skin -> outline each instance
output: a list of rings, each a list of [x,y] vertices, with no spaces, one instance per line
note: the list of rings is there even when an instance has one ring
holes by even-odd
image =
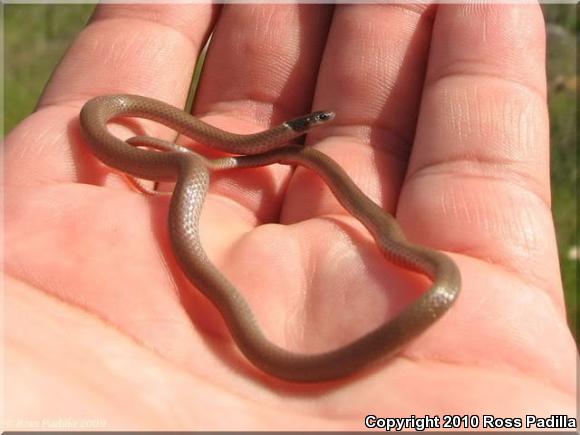
[[[5,380],[7,426],[57,424],[61,418],[103,429],[362,429],[365,415],[391,416],[465,414],[525,415],[576,414],[576,348],[566,323],[550,202],[543,21],[538,5],[336,6],[333,16],[325,6],[106,6],[100,7],[53,74],[36,111],[6,137]],[[240,358],[217,312],[190,286],[171,255],[165,227],[169,198],[139,195],[94,159],[81,139],[77,115],[86,98],[99,94],[127,92],[183,104],[196,57],[212,26],[216,26],[194,110],[207,121],[226,130],[250,133],[315,108],[333,108],[337,121],[312,133],[306,140],[338,161],[364,192],[396,216],[410,240],[447,252],[459,266],[463,280],[461,297],[443,319],[387,363],[350,379],[321,385],[294,386],[261,374]],[[343,209],[315,175],[278,166],[226,174],[215,179],[201,219],[202,243],[212,259],[245,295],[272,341],[295,351],[315,352],[344,343],[390,317],[426,288],[425,281],[385,265],[368,235]],[[142,122],[115,127],[116,135],[135,136],[142,125],[148,135],[173,140],[170,132],[155,125]]]

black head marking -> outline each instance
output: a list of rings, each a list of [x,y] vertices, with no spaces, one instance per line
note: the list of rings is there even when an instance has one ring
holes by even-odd
[[[302,132],[307,130],[313,127],[318,125],[332,120],[335,116],[334,112],[328,111],[317,111],[305,116],[294,119],[286,122],[285,124],[293,130],[297,132]]]

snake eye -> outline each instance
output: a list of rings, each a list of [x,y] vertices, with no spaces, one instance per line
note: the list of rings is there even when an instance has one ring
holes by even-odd
[[[335,116],[334,112],[328,111],[323,111],[319,112],[315,112],[314,116],[316,123],[321,123],[326,122],[332,120]]]

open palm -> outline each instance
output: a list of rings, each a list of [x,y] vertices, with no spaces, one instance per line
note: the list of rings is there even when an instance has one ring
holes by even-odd
[[[575,347],[566,323],[550,202],[543,22],[539,6],[421,6],[385,5],[335,6],[128,6],[102,5],[55,71],[37,109],[6,138],[6,243],[8,420],[42,418],[96,419],[106,429],[364,429],[364,417],[487,413],[513,416],[575,413]],[[171,251],[166,230],[169,197],[138,194],[90,154],[79,130],[78,113],[86,99],[100,94],[133,93],[183,106],[197,56],[212,31],[212,38],[193,112],[226,131],[250,133],[318,108],[336,111],[336,121],[313,132],[305,141],[334,158],[369,196],[397,218],[410,240],[451,254],[462,272],[462,292],[452,311],[395,357],[349,379],[326,384],[296,385],[277,380],[253,368],[237,351],[217,310],[184,278]],[[315,353],[341,346],[388,319],[424,291],[427,282],[386,263],[361,225],[344,211],[318,176],[303,169],[277,166],[219,174],[213,181],[201,220],[202,242],[210,257],[247,298],[267,336],[286,349]],[[141,133],[173,141],[172,132],[159,125],[141,120],[111,128],[122,138]]]

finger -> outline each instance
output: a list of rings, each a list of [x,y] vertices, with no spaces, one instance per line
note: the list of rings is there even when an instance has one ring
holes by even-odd
[[[553,226],[550,209],[549,164],[549,142],[546,97],[544,25],[540,8],[536,5],[453,5],[439,7],[434,28],[429,67],[424,90],[415,146],[398,209],[398,216],[411,238],[435,247],[465,253],[505,267],[534,283],[548,284],[555,293],[559,293],[559,276]]]
[[[366,193],[388,210],[393,210],[404,175],[410,148],[413,139],[431,32],[433,7],[418,5],[341,5],[336,7],[319,78],[315,102],[317,109],[330,109],[336,111],[336,119],[326,129],[313,131],[309,138],[312,144],[325,137],[319,148],[339,163],[362,189]],[[298,170],[293,180],[286,204],[284,217],[289,221],[299,221],[311,216],[345,212],[327,188],[321,189],[322,181],[311,172]]]
[[[210,32],[214,9],[209,5],[106,5],[97,8],[89,24],[76,40],[54,74],[41,101],[43,105],[84,98],[89,95],[125,92],[151,96],[176,105],[182,105],[187,94],[197,58]]]
[[[7,166],[14,177],[27,182],[54,180],[59,181],[86,181],[81,173],[85,159],[84,150],[80,146],[77,153],[69,145],[72,135],[67,120],[76,118],[84,101],[95,95],[118,93],[131,93],[151,96],[179,106],[183,105],[188,92],[196,59],[210,31],[215,8],[209,5],[107,5],[98,7],[88,26],[79,34],[54,72],[39,103],[37,112],[15,129],[9,140],[15,145],[7,156]],[[163,137],[169,133],[156,124],[144,124],[148,134]]]
[[[213,35],[207,54],[196,100],[194,112],[220,128],[237,132],[252,132],[266,129],[287,119],[307,113],[311,110],[312,96],[332,10],[330,6],[312,5],[228,5],[223,9]],[[271,167],[266,169],[248,170],[229,174],[221,179],[219,175],[212,182],[211,193],[228,196],[248,209],[258,213],[259,219],[269,221],[278,217],[279,194],[289,173],[289,168]]]

